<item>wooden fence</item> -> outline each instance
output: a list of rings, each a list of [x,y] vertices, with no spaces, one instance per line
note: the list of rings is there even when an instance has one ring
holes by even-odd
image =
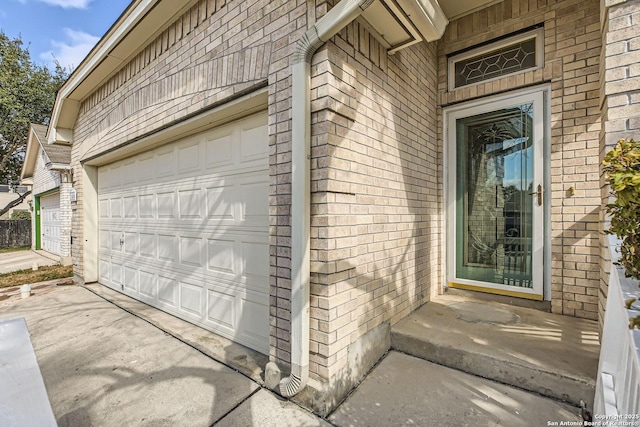
[[[15,247],[31,246],[31,220],[0,220],[0,249]]]

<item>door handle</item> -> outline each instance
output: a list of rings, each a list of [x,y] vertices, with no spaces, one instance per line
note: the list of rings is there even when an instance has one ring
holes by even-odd
[[[537,190],[538,191],[529,193],[529,195],[536,195],[537,197],[537,202],[538,206],[542,206],[542,197],[543,193],[542,191],[542,187],[540,184],[537,186]]]

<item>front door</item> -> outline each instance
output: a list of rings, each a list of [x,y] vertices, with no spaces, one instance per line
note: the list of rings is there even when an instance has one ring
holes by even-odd
[[[540,300],[543,296],[544,191],[543,182],[544,123],[543,92],[537,91],[488,100],[446,110],[448,143],[447,216],[448,229],[447,266],[449,286]]]

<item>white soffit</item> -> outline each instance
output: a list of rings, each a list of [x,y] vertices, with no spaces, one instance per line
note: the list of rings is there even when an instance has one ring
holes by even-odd
[[[500,3],[504,0],[443,0],[441,3],[441,7],[448,19],[451,21],[461,17],[494,4]]]
[[[423,40],[430,42],[439,39],[444,32],[448,21],[444,13],[440,8],[436,0],[375,0],[362,14],[371,27],[373,35],[377,38],[389,49],[389,53],[393,53],[403,48]]]

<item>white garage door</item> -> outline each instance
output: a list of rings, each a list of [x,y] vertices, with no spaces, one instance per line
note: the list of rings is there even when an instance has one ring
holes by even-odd
[[[40,197],[40,211],[41,233],[41,248],[44,250],[54,254],[59,255],[61,251],[60,197],[59,191],[56,193]]]
[[[142,301],[204,327],[263,353],[268,353],[269,335],[268,138],[266,114],[260,114],[178,141],[100,168],[98,174],[99,222],[99,280],[104,284]]]

